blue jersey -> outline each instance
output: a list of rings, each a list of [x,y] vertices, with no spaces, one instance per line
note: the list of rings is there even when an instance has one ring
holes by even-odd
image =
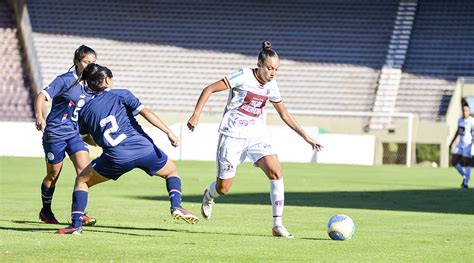
[[[82,85],[78,83],[73,87],[71,87],[76,81],[78,77],[74,71],[70,71],[57,77],[51,84],[41,91],[46,97],[48,101],[52,101],[51,110],[46,120],[46,124],[44,138],[45,142],[55,142],[69,139],[78,134],[77,119],[78,121],[78,113],[83,106],[89,101],[93,94],[88,93]]]
[[[150,138],[146,134],[136,120],[134,116],[140,112],[143,107],[138,99],[129,91],[125,89],[114,89],[107,90],[93,97],[81,110],[78,123],[81,134],[90,134],[98,146],[103,149],[103,154],[108,157],[117,162],[123,162],[135,160],[144,156],[153,151],[155,147]]]

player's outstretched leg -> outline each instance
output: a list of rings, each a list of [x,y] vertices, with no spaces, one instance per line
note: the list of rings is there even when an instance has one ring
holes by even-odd
[[[86,208],[88,199],[88,192],[86,191],[79,190],[73,192],[73,199],[72,197],[73,202],[71,212],[71,217],[72,221],[71,225],[63,229],[56,231],[56,234],[69,234],[80,235],[82,232],[82,224],[83,220],[84,212]]]
[[[196,224],[200,219],[190,211],[186,209],[181,206],[182,201],[181,184],[181,179],[177,176],[168,176],[166,179],[166,184],[171,206],[170,209],[171,214],[174,219],[181,219],[185,221],[190,224]]]

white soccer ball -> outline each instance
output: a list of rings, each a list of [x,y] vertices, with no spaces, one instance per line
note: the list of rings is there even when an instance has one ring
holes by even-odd
[[[327,232],[329,236],[332,240],[340,240],[342,241],[351,239],[355,231],[355,226],[353,221],[349,216],[341,214],[339,214],[330,218],[330,219],[327,226]]]

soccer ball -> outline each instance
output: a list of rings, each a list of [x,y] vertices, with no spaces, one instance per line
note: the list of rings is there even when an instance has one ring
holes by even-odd
[[[341,214],[331,217],[330,219],[327,226],[327,232],[329,236],[332,240],[340,240],[342,241],[351,239],[355,231],[355,226],[353,220],[348,216]]]

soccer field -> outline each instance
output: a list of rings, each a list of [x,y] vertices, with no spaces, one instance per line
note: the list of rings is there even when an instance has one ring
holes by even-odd
[[[282,261],[305,262],[376,262],[412,261],[431,262],[472,262],[474,258],[474,191],[459,189],[460,177],[453,169],[408,168],[391,166],[377,167],[282,163],[286,192],[284,224],[295,236],[294,240],[271,237],[271,207],[268,194],[269,184],[262,172],[246,163],[240,166],[230,195],[217,199],[212,220],[202,220],[196,225],[189,225],[182,221],[173,220],[170,215],[168,197],[163,179],[149,177],[141,170],[134,170],[115,182],[108,182],[91,188],[87,212],[98,219],[96,226],[84,228],[83,236],[62,236],[54,234],[55,230],[65,226],[69,220],[74,173],[70,161],[66,160],[54,197],[53,210],[63,225],[45,225],[38,220],[40,205],[40,184],[45,172],[44,161],[40,158],[20,158],[0,157],[0,198],[0,262],[20,261],[25,262],[110,262],[123,261],[132,262],[155,261],[178,262],[269,262]],[[215,164],[211,162],[178,161],[177,165],[183,182],[183,206],[199,214],[202,191],[215,177]],[[348,214],[356,223],[356,233],[351,241],[331,241],[326,233],[326,222],[333,214]]]

